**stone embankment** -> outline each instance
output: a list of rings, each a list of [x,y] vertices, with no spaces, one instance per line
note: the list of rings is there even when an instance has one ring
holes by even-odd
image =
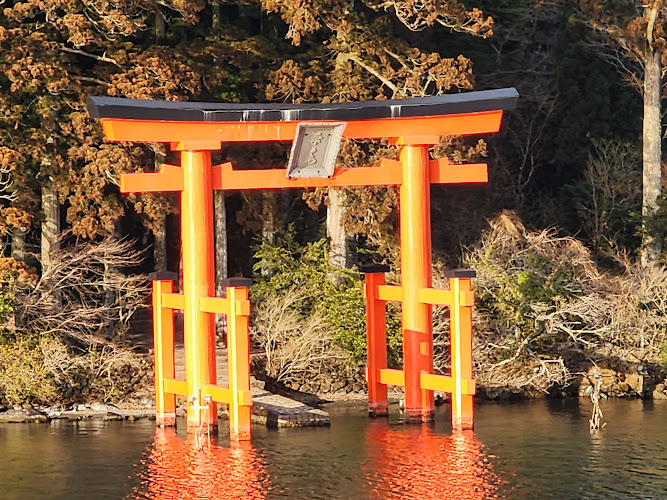
[[[606,368],[591,367],[588,371],[581,379],[578,391],[579,396],[584,397],[588,395],[588,388],[593,384],[595,379],[599,377],[602,381],[600,388],[600,392],[606,397],[650,397],[648,377],[642,373],[622,373]]]
[[[355,395],[363,395],[367,394],[365,376],[361,370],[351,374],[339,374],[323,373],[311,379],[298,382],[287,383],[287,388],[306,394],[317,394],[328,400],[329,396],[334,396]]]

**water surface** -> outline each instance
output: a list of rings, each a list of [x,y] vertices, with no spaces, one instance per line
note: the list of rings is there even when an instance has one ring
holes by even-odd
[[[587,427],[591,404],[584,400],[544,400],[507,404],[479,404],[476,409],[476,428],[474,432],[451,432],[447,405],[438,409],[434,425],[404,426],[394,405],[390,419],[368,420],[363,405],[330,408],[332,428],[269,430],[255,425],[251,443],[230,446],[222,421],[220,436],[199,452],[191,436],[170,430],[155,430],[153,421],[125,422],[80,421],[45,424],[7,424],[0,427],[0,499],[134,499],[284,498],[301,499],[361,498],[524,499],[535,498],[596,499],[667,498],[667,401],[603,400],[605,429],[592,435]]]

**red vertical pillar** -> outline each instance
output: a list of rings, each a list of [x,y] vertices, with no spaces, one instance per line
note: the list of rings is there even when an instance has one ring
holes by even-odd
[[[173,310],[163,307],[163,294],[170,294],[173,290],[172,280],[163,280],[159,273],[152,273],[153,282],[152,287],[154,350],[155,391],[156,423],[158,427],[168,427],[176,425],[175,401],[175,395],[165,393],[165,378],[174,379],[175,375],[174,358],[174,325]]]
[[[182,242],[183,262],[184,330],[187,395],[187,432],[197,432],[201,424],[217,432],[217,411],[216,405],[213,401],[206,405],[201,396],[202,385],[216,384],[215,332],[213,322],[213,315],[203,312],[200,305],[201,298],[214,296],[213,216],[212,179],[210,151],[186,151],[181,151],[181,164],[183,171],[183,189],[181,199]]]
[[[369,266],[361,271],[365,273],[365,294],[367,321],[367,382],[369,407],[368,408],[370,417],[388,416],[387,385],[380,383],[380,371],[387,367],[386,315],[385,303],[378,298],[378,287],[384,284],[384,274],[389,268],[385,266]]]
[[[226,287],[226,296],[229,302],[229,313],[227,317],[229,370],[228,375],[232,401],[229,405],[230,431],[230,440],[235,441],[249,441],[251,436],[251,404],[245,401],[243,394],[250,394],[249,339],[249,318],[248,289],[244,287]],[[242,311],[243,305],[247,305],[247,311]]]
[[[452,427],[456,430],[473,429],[473,395],[474,391],[473,378],[472,335],[472,295],[471,278],[475,276],[475,271],[464,269],[458,269],[447,272],[450,288],[454,293],[454,300],[450,308],[451,350],[451,375],[454,382],[455,391],[452,395]]]
[[[426,145],[398,140],[404,144],[400,149],[399,158],[402,164],[403,180],[400,190],[401,276],[403,295],[402,304],[405,389],[405,414],[406,422],[422,422],[434,420],[434,404],[432,391],[422,390],[420,381],[421,373],[430,373],[432,369],[432,339],[431,306],[420,302],[419,290],[431,287],[430,187],[428,149]]]

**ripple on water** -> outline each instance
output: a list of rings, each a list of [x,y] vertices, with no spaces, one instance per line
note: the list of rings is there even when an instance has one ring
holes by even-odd
[[[119,422],[0,426],[0,480],[2,500],[33,498],[78,500],[96,498],[190,499],[257,498],[324,499],[374,498],[441,499],[590,499],[667,498],[667,402],[602,401],[606,428],[592,435],[587,428],[591,402],[572,400],[476,405],[476,432],[452,432],[446,405],[438,409],[435,425],[405,426],[398,419],[395,406],[390,419],[368,420],[363,406],[345,409],[331,409],[332,428],[268,430],[255,425],[252,443],[231,447],[226,436],[211,440],[211,447],[197,452],[193,438],[167,430],[155,430],[153,422],[131,424]]]
[[[268,485],[263,463],[257,451],[248,443],[226,447],[214,443],[210,446],[205,446],[203,450],[198,450],[193,435],[182,439],[172,430],[158,428],[150,455],[142,461],[142,469],[139,473],[141,484],[132,494],[132,498],[161,499],[221,499],[232,498],[255,499],[265,498]]]

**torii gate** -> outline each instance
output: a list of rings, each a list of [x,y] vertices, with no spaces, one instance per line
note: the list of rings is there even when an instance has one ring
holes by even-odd
[[[246,287],[231,283],[224,298],[214,297],[213,190],[263,189],[399,185],[400,194],[401,286],[384,285],[384,268],[367,269],[366,280],[369,415],[387,415],[387,384],[405,387],[405,417],[408,422],[432,421],[434,415],[433,390],[452,394],[452,427],[462,430],[473,427],[472,322],[471,270],[452,271],[448,291],[431,288],[430,184],[487,183],[487,164],[451,165],[446,158],[429,160],[428,148],[445,136],[497,133],[504,110],[513,109],[519,96],[514,88],[399,100],[291,105],[283,104],[237,104],[170,102],[99,97],[91,97],[87,105],[91,117],[101,119],[107,140],[117,142],[162,142],[181,152],[180,166],[162,165],[159,173],[121,174],[121,192],[180,192],[183,263],[183,293],[173,294],[171,280],[158,275],[153,284],[156,408],[158,426],[175,425],[175,395],[187,396],[187,432],[196,432],[204,425],[217,430],[216,402],[229,404],[231,440],[249,440],[251,399],[249,368],[248,318],[250,309]],[[230,163],[211,166],[211,154],[227,142],[294,141],[288,174],[283,169],[235,170]],[[332,168],[341,136],[350,139],[386,139],[399,148],[398,160],[383,159],[377,167]],[[451,376],[432,374],[432,309],[433,304],[449,305],[451,317]],[[402,303],[404,370],[387,369],[384,301],[396,301]],[[228,315],[229,387],[216,386],[214,314]],[[186,380],[175,380],[173,310],[183,309],[186,362]]]

